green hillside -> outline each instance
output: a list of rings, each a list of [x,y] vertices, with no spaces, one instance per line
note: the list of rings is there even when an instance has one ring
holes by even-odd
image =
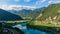
[[[20,16],[13,14],[9,12],[2,9],[0,9],[0,21],[4,21],[13,20],[23,20]]]
[[[49,18],[53,20],[60,21],[60,3],[58,4],[52,4],[48,6],[44,12],[43,12],[41,17],[37,18],[37,19],[41,20],[45,20]]]
[[[31,17],[33,18],[31,19],[34,19],[42,13],[46,8],[47,7],[42,7],[44,8],[39,8],[32,11],[29,15]]]
[[[60,27],[60,3],[56,4],[52,4],[45,8],[46,9],[42,11],[36,18],[31,20],[29,24],[31,25],[35,25],[36,27],[36,25],[40,26],[44,26],[53,27]],[[37,11],[36,10],[36,12],[37,12]]]

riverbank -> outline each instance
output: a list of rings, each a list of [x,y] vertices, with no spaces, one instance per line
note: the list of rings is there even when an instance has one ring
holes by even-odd
[[[46,32],[51,32],[55,34],[60,34],[60,27],[52,27],[41,25],[31,25],[27,24],[27,28],[29,29],[30,28],[40,30]]]
[[[0,27],[0,34],[23,34],[25,33],[20,30],[21,29],[10,27],[12,26],[5,26],[1,29]]]
[[[34,21],[32,22],[27,24],[27,28],[30,28],[40,30],[46,32],[51,32],[55,34],[60,34],[60,26],[57,25],[56,27],[54,24],[47,23],[49,24],[45,23],[40,23],[40,21]],[[13,23],[6,23],[6,25],[14,26],[15,25],[22,23],[28,23],[26,22],[17,22]]]
[[[27,24],[27,28],[29,28],[41,30],[47,32],[51,32],[55,34],[60,34],[60,22],[51,21],[53,22],[49,21],[43,21],[36,20],[32,21]]]
[[[25,33],[18,28],[14,28],[11,26],[18,24],[16,23],[14,24],[10,23],[12,24],[3,23],[4,22],[0,23],[0,33],[2,34],[23,34]],[[1,25],[2,24],[2,27]],[[2,32],[3,32],[4,33],[2,33]]]

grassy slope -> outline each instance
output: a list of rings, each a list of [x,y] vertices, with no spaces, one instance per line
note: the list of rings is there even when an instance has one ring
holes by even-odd
[[[43,26],[56,27],[60,27],[60,22],[59,25],[58,24],[57,26],[55,21],[59,22],[60,20],[60,3],[58,4],[53,4],[49,5],[46,9],[42,14],[43,15],[40,15],[36,18],[37,20],[31,22],[30,25],[37,25],[35,26],[39,25],[37,26]],[[46,25],[47,21],[49,22],[51,20],[48,18],[51,17],[51,18],[53,22],[52,23],[54,24],[49,24],[51,23],[47,24]],[[49,19],[50,20],[45,21],[47,20],[45,19]],[[54,17],[57,16],[56,18]],[[54,18],[55,18],[55,19],[54,20]]]
[[[56,16],[57,16],[57,19],[55,20],[60,21],[59,18],[60,20],[60,4],[51,4],[53,5],[49,5],[41,17],[37,18],[41,20],[45,20],[45,19],[50,17],[53,18]]]

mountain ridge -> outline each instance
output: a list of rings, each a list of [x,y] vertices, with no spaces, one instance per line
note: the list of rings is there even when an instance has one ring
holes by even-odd
[[[60,3],[56,4],[53,4],[49,5],[46,9],[42,14],[42,16],[37,19],[41,20],[45,20],[49,18],[53,20],[60,21]]]
[[[0,9],[0,19],[1,21],[8,20],[21,20],[23,19],[19,16],[11,13],[2,9]]]

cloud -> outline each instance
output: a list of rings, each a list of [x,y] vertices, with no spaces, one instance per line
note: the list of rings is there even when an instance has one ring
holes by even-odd
[[[30,6],[18,5],[9,5],[3,4],[0,8],[5,9],[14,9],[12,8],[19,9],[27,9],[25,8],[29,9],[33,9],[37,7],[38,8],[39,6],[39,8],[43,6],[44,5],[45,6],[47,6],[54,3],[60,3],[60,0],[38,0],[34,2],[33,1],[34,5]],[[32,0],[23,0],[26,2],[30,2]],[[21,1],[19,0],[14,0],[17,1]],[[46,4],[47,5],[45,5],[45,4]]]
[[[39,6],[45,2],[47,0],[40,0],[42,1],[39,0],[37,2],[36,0],[35,6],[38,6],[39,4]]]
[[[49,0],[48,3],[48,5],[58,3],[60,3],[60,0]]]
[[[41,0],[42,3],[46,1],[47,0]]]
[[[20,0],[13,0],[17,2]]]
[[[30,2],[32,0],[24,0],[24,2]]]
[[[4,4],[4,6],[3,4],[0,8],[5,9],[8,7],[8,6]]]
[[[18,5],[8,5],[10,6],[6,5],[2,5],[0,8],[6,10],[10,10],[14,9],[17,10],[28,9],[32,9],[32,10],[37,8],[32,6],[28,6]]]
[[[52,1],[48,1],[48,5],[54,2]]]

